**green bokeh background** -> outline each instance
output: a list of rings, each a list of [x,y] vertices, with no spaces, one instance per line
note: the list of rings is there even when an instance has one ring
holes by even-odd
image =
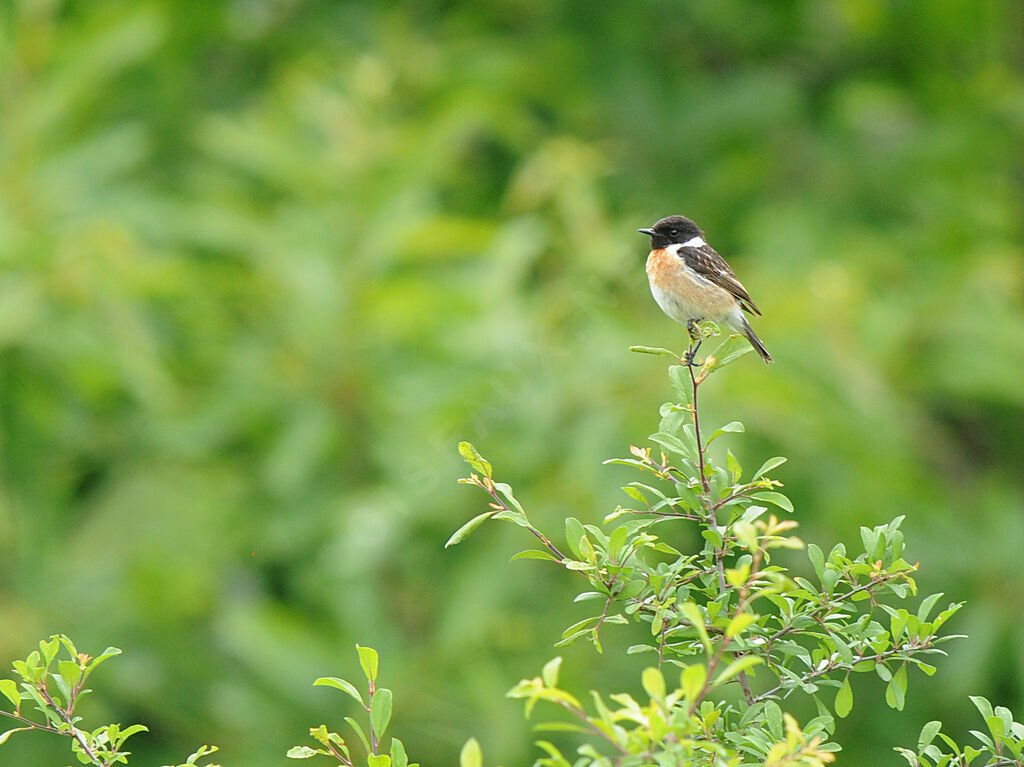
[[[893,744],[912,745],[923,722],[938,717],[959,737],[974,713],[965,695],[984,694],[1024,714],[1024,249],[1024,6],[1014,0],[826,0],[593,3],[564,0],[381,3],[348,1],[13,0],[0,8],[0,661],[24,655],[41,636],[64,631],[93,654],[112,643],[126,652],[101,670],[83,712],[92,721],[147,722],[132,764],[163,765],[213,741],[226,765],[277,766],[311,726],[353,713],[338,692],[309,686],[316,675],[358,676],[353,643],[376,645],[396,701],[394,727],[415,760],[451,765],[466,737],[479,737],[489,764],[530,764],[530,725],[503,692],[551,657],[561,628],[587,614],[571,601],[577,582],[546,563],[507,561],[526,542],[518,529],[487,525],[457,549],[442,551],[447,535],[483,507],[484,498],[454,483],[463,470],[454,445],[470,439],[513,485],[537,524],[557,536],[567,513],[593,524],[625,498],[617,488],[634,477],[600,461],[644,442],[669,391],[661,360],[627,353],[630,343],[682,347],[683,333],[651,301],[642,268],[647,243],[634,230],[672,212],[693,216],[737,271],[766,315],[755,325],[778,362],[769,369],[749,356],[718,377],[705,396],[708,422],[743,419],[748,432],[730,443],[747,468],[776,453],[791,459],[778,473],[796,504],[802,537],[826,547],[901,513],[922,588],[970,603],[948,628],[964,634],[933,679],[913,674],[906,713],[894,717],[877,680],[857,679],[855,712],[838,729],[845,765],[896,763]],[[567,686],[638,693],[643,657],[620,654],[638,635],[610,626],[604,657],[585,645],[564,651]],[[66,741],[28,733],[0,749],[2,764],[67,764]]]

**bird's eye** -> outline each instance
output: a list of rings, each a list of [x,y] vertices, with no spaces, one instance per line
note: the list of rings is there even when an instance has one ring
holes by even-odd
[[[669,231],[670,236],[674,237],[678,235],[679,231],[679,230],[674,228]]]

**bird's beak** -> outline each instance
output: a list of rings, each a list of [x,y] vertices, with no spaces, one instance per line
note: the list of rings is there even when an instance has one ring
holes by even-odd
[[[649,228],[642,228],[637,230],[640,233],[650,236],[654,236],[655,234],[654,230]]]

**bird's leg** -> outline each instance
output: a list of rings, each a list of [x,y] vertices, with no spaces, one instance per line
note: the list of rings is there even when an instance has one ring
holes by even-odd
[[[691,340],[690,348],[684,355],[684,364],[688,366],[692,366],[695,356],[701,345],[702,341],[699,331],[700,318],[692,318],[687,321],[687,330]]]
[[[701,322],[701,318],[692,318],[688,320],[686,325],[688,333],[692,341],[698,341],[700,337],[699,332],[699,323]]]

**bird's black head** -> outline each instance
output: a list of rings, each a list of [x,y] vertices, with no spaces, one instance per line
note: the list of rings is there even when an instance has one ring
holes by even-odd
[[[652,228],[638,229],[639,232],[651,236],[651,249],[659,249],[667,247],[672,244],[686,242],[695,237],[703,237],[703,232],[693,221],[683,216],[674,215],[660,219]]]

